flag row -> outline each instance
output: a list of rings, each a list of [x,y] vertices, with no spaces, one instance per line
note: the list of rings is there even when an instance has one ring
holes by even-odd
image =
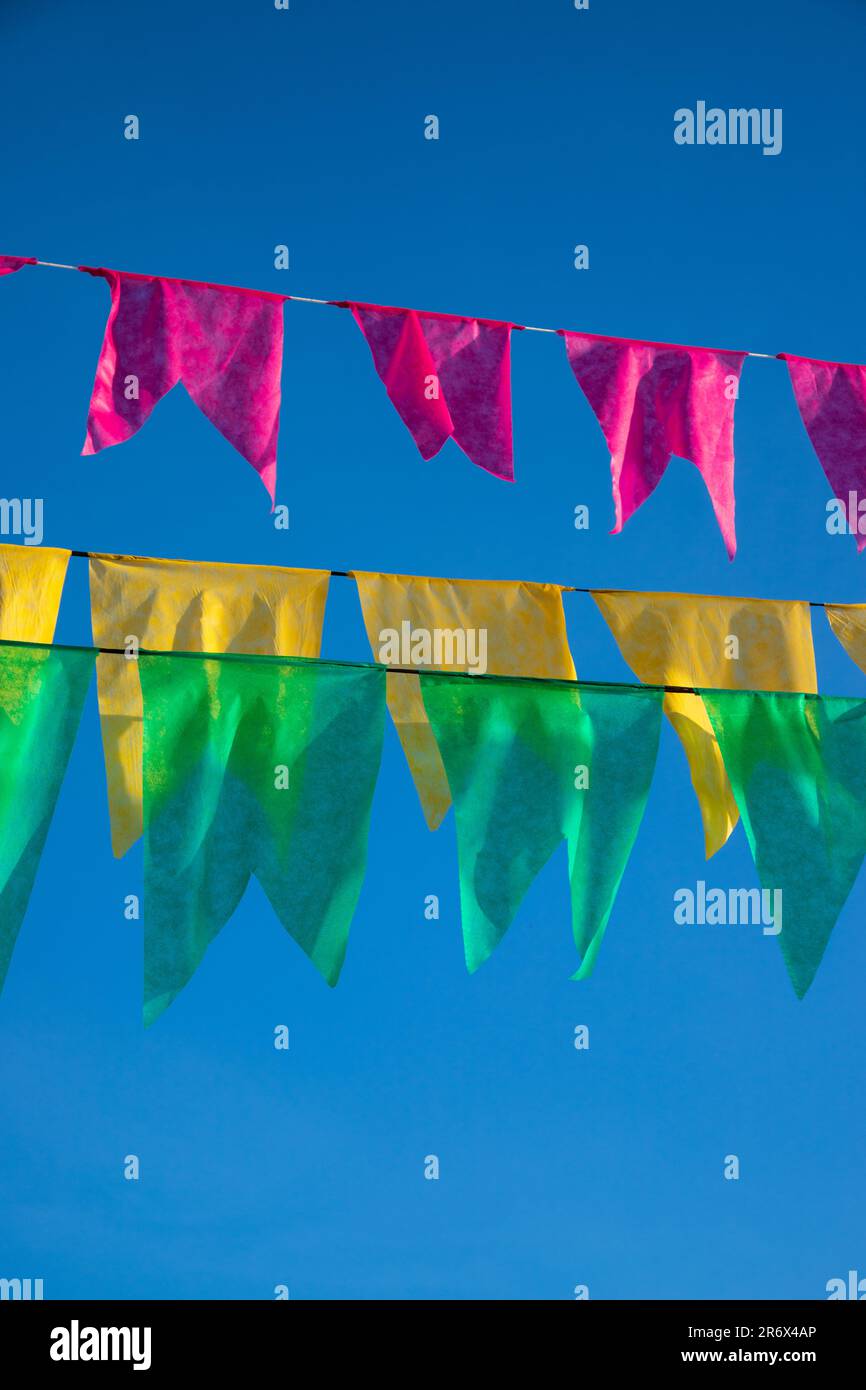
[[[125,442],[142,427],[161,398],[181,381],[200,410],[257,472],[275,502],[285,304],[292,296],[82,265],[81,270],[106,282],[110,306],[89,408],[83,454]],[[730,559],[735,555],[734,414],[746,352],[695,347],[560,330],[569,366],[596,416],[609,449],[616,533],[656,488],[674,454],[695,464],[704,482]],[[431,458],[452,438],[472,463],[503,480],[514,481],[511,394],[511,335],[521,324],[348,301],[322,301],[350,313],[370,348],[375,369],[425,461]],[[866,543],[866,527],[860,528],[860,498],[866,511],[866,365],[821,361],[782,353],[805,428],[860,550]],[[0,256],[0,276],[37,263],[33,258]]]
[[[386,667],[286,657],[140,653],[134,664],[140,680],[144,849],[144,1022],[152,1024],[181,993],[255,875],[281,924],[332,987],[339,978],[365,873],[371,809],[381,761],[388,675]],[[646,805],[656,761],[665,691],[658,687],[422,672],[418,694],[453,798],[465,960],[471,973],[487,960],[505,935],[535,877],[563,841],[567,843],[573,938],[581,962],[573,978],[585,979],[593,970]],[[699,696],[720,750],[763,889],[736,891],[773,901],[772,928],[798,998],[807,992],[866,852],[866,699],[708,689]],[[96,649],[4,643],[0,643],[0,988],[10,965],[97,658]],[[101,653],[122,670],[128,663],[120,652]]]

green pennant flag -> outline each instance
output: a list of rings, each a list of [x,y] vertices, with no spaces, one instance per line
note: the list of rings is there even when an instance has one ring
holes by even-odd
[[[701,692],[721,751],[762,887],[781,891],[780,947],[796,994],[802,999],[814,978],[836,920],[852,888],[866,850],[866,701],[847,698],[714,690]]]
[[[356,667],[298,658],[165,656],[142,655],[144,815],[145,827],[145,964],[144,1021],[148,1026],[166,1009],[195,972],[207,948],[238,905],[251,875],[256,874],[282,924],[330,984],[335,985],[343,962],[350,925],[363,880],[371,806],[381,756],[385,705],[385,668]]]
[[[97,654],[92,650],[10,644],[0,644],[0,987],[1,991],[26,909],[78,726]]]
[[[586,978],[591,972],[645,808],[658,748],[663,692],[657,689],[623,689],[564,682],[420,675],[426,710],[444,763],[455,810],[465,957],[470,973],[483,963],[502,939],[530,885],[563,838],[568,841],[573,933],[583,963],[573,979]]]

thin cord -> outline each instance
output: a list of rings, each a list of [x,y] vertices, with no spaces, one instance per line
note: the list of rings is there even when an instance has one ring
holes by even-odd
[[[452,671],[430,667],[408,667],[384,665],[384,673],[471,681],[475,683],[489,681],[530,685],[604,689],[619,691],[651,691],[699,695],[714,689],[649,683],[581,680],[572,681],[560,678],[475,674],[469,671]],[[140,648],[134,655],[124,648],[83,646],[55,643],[20,642],[8,639],[0,639],[0,647],[31,648],[48,651],[73,651],[122,656],[131,661],[150,656],[199,660],[267,660],[278,665],[280,660],[290,663],[300,658],[274,656],[263,658],[251,653],[199,652]],[[321,664],[346,668],[368,670],[382,668],[382,663],[348,661],[319,658]],[[820,698],[818,694],[807,692],[744,690],[739,693],[794,695],[802,694],[809,698]]]
[[[669,693],[700,695],[705,688],[668,684],[579,680],[571,683],[562,679],[495,675],[489,679],[524,682],[532,684],[609,688],[620,690],[657,690]],[[461,671],[446,671],[433,668],[385,665],[387,674],[438,676],[479,681],[489,677]],[[162,651],[139,649],[139,654],[148,655],[218,659],[227,655],[240,656],[250,654],[232,653],[205,653],[170,650]],[[560,591],[587,594],[624,594],[646,592],[633,590],[559,585]],[[134,659],[125,648],[99,647],[87,648],[100,654],[121,655],[129,659]],[[74,558],[99,559],[106,553],[72,549],[69,554]],[[820,698],[812,692],[787,692],[752,690],[743,693],[803,694],[809,698]],[[354,571],[328,570],[329,576],[355,579]],[[367,668],[372,664],[329,660],[328,664]],[[827,607],[826,601],[804,601],[811,607]],[[147,558],[119,554],[118,559]],[[46,645],[50,648],[50,644],[29,644],[13,643],[10,645]],[[0,639],[0,646],[8,644]]]
[[[552,585],[564,593],[577,593],[590,595],[599,594],[628,594],[654,592],[630,589],[614,588],[600,586],[588,587],[560,584]],[[104,558],[107,552],[92,552],[84,550],[71,550],[70,555],[75,558],[96,559]],[[786,600],[796,602],[804,602],[811,607],[822,608],[839,605],[831,601],[795,600]],[[356,579],[355,572],[332,569],[327,572],[332,577]],[[122,560],[141,559],[151,558],[109,552],[112,556]],[[704,596],[682,593],[681,597],[702,597]],[[776,602],[783,600],[757,600],[761,601]],[[385,573],[384,577],[395,577]],[[469,580],[464,582],[478,582]]]
[[[353,301],[341,301],[295,295],[290,295],[285,297],[292,301],[328,306],[340,306]],[[38,266],[79,271],[80,267],[64,263],[56,263],[37,259],[34,263]],[[560,330],[550,328],[525,325],[514,325],[522,331],[557,335]],[[749,357],[771,360],[777,360],[777,354],[748,351],[744,354]],[[273,294],[273,291],[254,291],[252,292]]]
[[[57,643],[39,643],[0,639],[0,649],[7,647],[63,651],[90,652],[101,655],[118,655],[130,660],[153,656],[185,660],[270,661],[273,665],[301,660],[307,663],[359,670],[383,669],[386,674],[404,674],[417,677],[469,681],[475,683],[490,682],[576,689],[655,692],[701,695],[716,693],[731,693],[730,689],[715,687],[700,687],[653,683],[554,678],[485,674],[429,667],[407,667],[322,658],[315,659],[274,656],[263,657],[249,653],[204,652],[180,650],[162,650],[141,648],[133,655],[124,648],[83,646]],[[819,692],[738,688],[737,693],[780,696],[819,700],[825,697]],[[859,695],[845,698],[863,700]]]

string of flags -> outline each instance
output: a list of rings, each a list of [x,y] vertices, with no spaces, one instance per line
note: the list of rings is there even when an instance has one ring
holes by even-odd
[[[511,382],[511,331],[551,331],[563,338],[568,363],[598,421],[609,449],[616,533],[657,488],[674,454],[695,464],[704,482],[730,559],[735,556],[734,419],[744,358],[763,354],[628,339],[562,330],[535,330],[515,323],[342,300],[322,300],[96,267],[72,267],[107,282],[110,307],[88,412],[83,455],[125,442],[142,427],[161,398],[180,381],[206,417],[257,472],[275,504],[285,303],[313,302],[350,311],[371,352],[374,368],[424,460],[430,460],[452,438],[472,463],[500,479],[514,482]],[[866,498],[866,365],[831,362],[778,353],[787,366],[799,413],[834,495],[849,510],[851,496]],[[0,277],[30,266],[59,264],[5,255],[0,256]],[[856,508],[858,523],[852,527],[859,550],[866,544]]]
[[[662,715],[666,713],[683,744],[702,815],[708,856],[722,845],[741,818],[761,885],[780,903],[775,932],[797,997],[808,990],[866,852],[866,700],[818,694],[808,603],[598,590],[592,596],[640,685],[578,680],[565,631],[561,586],[520,581],[460,580],[355,572],[373,664],[323,660],[320,644],[331,572],[94,554],[89,557],[93,648],[52,645],[70,551],[3,545],[0,549],[0,986],[9,968],[94,669],[96,673],[114,853],[144,838],[144,1022],[153,1023],[183,989],[255,874],[285,928],[332,986],[339,976],[364,875],[370,814],[380,764],[386,709],[395,721],[429,827],[435,830],[453,803],[465,958],[471,972],[488,958],[513,921],[530,884],[561,841],[566,840],[578,979],[591,974],[642,819],[655,767]],[[866,671],[866,605],[825,605],[832,629],[856,663]]]

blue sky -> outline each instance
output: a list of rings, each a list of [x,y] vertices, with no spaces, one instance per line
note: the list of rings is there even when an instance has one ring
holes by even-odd
[[[796,1002],[776,943],[753,928],[677,927],[672,894],[702,878],[724,888],[757,882],[741,828],[709,867],[683,755],[666,727],[649,807],[592,979],[575,984],[564,846],[539,877],[501,948],[471,979],[462,964],[453,819],[430,836],[391,728],[374,808],[368,873],[339,987],[331,992],[281,929],[255,883],[183,995],[146,1035],[141,1026],[141,927],[123,920],[123,896],[141,890],[141,849],[112,860],[95,698],[92,690],[0,1008],[0,1276],[43,1277],[47,1297],[270,1298],[281,1283],[297,1298],[567,1299],[584,1283],[593,1298],[822,1298],[827,1279],[866,1267],[860,1048],[866,888],[861,874],[806,1000]],[[732,2],[721,11],[676,0],[472,4],[272,4],[24,5],[2,4],[3,251],[320,296],[408,305],[628,336],[862,362],[862,166],[864,9],[856,0]],[[352,317],[336,309],[287,304],[277,501],[290,506],[290,531],[275,532],[262,484],[178,388],[129,444],[81,459],[86,409],[109,300],[101,281],[62,271],[26,270],[0,284],[3,496],[44,498],[46,544],[163,556],[842,601],[863,600],[865,555],[824,529],[828,487],[798,417],[783,363],[747,361],[736,416],[738,558],[730,565],[696,469],[676,460],[651,501],[613,538],[608,452],[556,338],[523,333],[513,343],[516,486],[475,470],[452,443],[425,465],[389,403]],[[696,104],[783,108],[783,150],[675,145],[673,111]],[[629,676],[590,598],[565,596],[576,669],[587,680]],[[351,659],[369,656],[354,585],[332,581],[324,654]],[[819,610],[813,623],[822,690],[866,696],[866,680],[836,644]],[[89,641],[86,565],[72,560],[57,639]],[[139,1155],[141,1181],[124,1181],[123,1158]],[[275,244],[290,246],[291,270],[273,269]],[[590,270],[573,269],[574,244],[590,246]],[[125,115],[140,116],[141,140],[123,140]],[[740,1181],[722,1179],[727,1153],[740,1156]],[[441,896],[441,921],[424,921],[428,893]],[[273,1028],[290,1026],[289,1053],[274,1051]],[[590,531],[574,531],[576,504],[590,505]],[[422,138],[426,115],[439,115],[439,142]],[[441,1161],[439,1182],[422,1178],[428,1153]],[[571,1045],[579,1023],[590,1025],[589,1051]]]

